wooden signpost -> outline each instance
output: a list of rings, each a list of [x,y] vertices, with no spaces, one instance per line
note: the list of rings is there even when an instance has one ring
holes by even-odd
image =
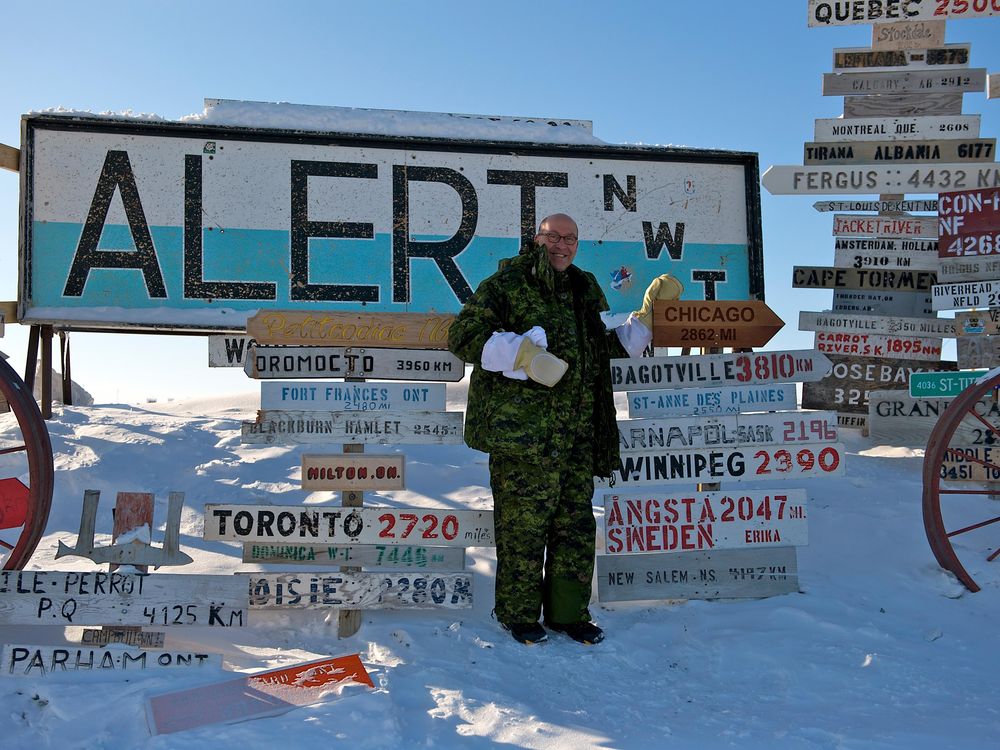
[[[956,116],[962,114],[962,93],[940,92],[936,93],[870,94],[844,97],[843,114],[844,119],[861,118],[912,117],[935,116]]]
[[[319,565],[338,564],[357,567],[381,568],[385,569],[414,568],[433,570],[459,571],[465,569],[465,550],[459,547],[436,547],[405,545],[345,545],[244,543],[242,561],[247,563],[270,564]]]
[[[623,453],[718,447],[751,447],[757,445],[789,445],[798,442],[834,442],[837,438],[835,413],[821,411],[790,411],[746,414],[639,419],[618,421],[619,447]]]
[[[355,443],[387,445],[402,444],[460,444],[463,440],[463,412],[363,412],[259,411],[257,421],[242,423],[241,443],[259,445],[289,445],[300,444]]]
[[[301,459],[301,489],[310,491],[377,490],[399,490],[404,489],[405,456],[401,454],[389,455],[367,454],[302,454]]]
[[[495,546],[492,511],[446,510],[429,508],[317,507],[207,504],[205,508],[204,539],[265,543],[298,544],[412,544],[417,542],[450,547]]]
[[[674,554],[614,555],[599,555],[595,558],[599,601],[604,602],[670,599],[706,599],[759,598],[799,591],[795,547],[778,547],[744,550],[695,551]]]
[[[258,610],[300,608],[401,609],[467,609],[473,606],[473,577],[464,573],[381,572],[377,573],[285,573],[237,574],[245,582],[249,580],[249,600],[251,609]]]
[[[859,214],[838,214],[834,214],[833,235],[837,237],[862,238],[937,239],[938,233],[938,220],[936,216],[905,216],[883,215],[871,216]]]
[[[350,382],[341,383],[279,382],[263,381],[261,385],[261,410],[335,411],[403,411],[407,410],[442,411],[446,410],[446,387],[444,383],[432,383],[414,384],[410,383]]]
[[[942,479],[949,481],[986,483],[991,482],[1000,482],[1000,446],[983,445],[971,446],[956,446],[952,445],[945,453],[942,463],[940,475]]]
[[[231,723],[281,714],[298,707],[330,702],[352,694],[346,688],[353,686],[375,687],[357,654],[347,656],[322,659],[237,677],[229,680],[153,696],[146,700],[146,716],[150,732],[154,735],[171,733],[218,723]]]
[[[966,69],[942,71],[919,71],[915,70],[883,72],[845,73],[823,73],[822,95],[842,96],[909,93],[949,93],[956,92],[969,93],[984,92],[986,83],[986,68],[968,68]]]
[[[1000,278],[1000,254],[991,256],[968,256],[950,259],[939,258],[938,280],[943,283],[950,282],[985,280]]]
[[[837,267],[868,268],[887,268],[917,270],[928,270],[938,272],[940,261],[936,252],[917,252],[905,250],[899,251],[889,250],[870,252],[864,252],[842,249],[835,249],[834,264]]]
[[[788,447],[727,448],[692,450],[629,452],[622,455],[619,468],[614,471],[615,483],[627,487],[666,484],[694,484],[738,480],[743,482],[841,475],[844,470],[843,460],[844,450],[842,444],[808,443],[796,443]],[[610,487],[609,480],[597,480],[597,486]]]
[[[919,336],[933,338],[949,338],[956,335],[955,321],[947,318],[898,318],[881,315],[851,315],[847,313],[823,312],[810,312],[804,311],[799,313],[799,331],[833,331],[841,333],[862,333],[874,335]]]
[[[805,545],[807,540],[806,491],[799,488],[780,492],[760,491],[712,492],[679,495],[657,492],[604,495],[605,519],[605,549],[608,554],[624,554]]]
[[[899,213],[915,211],[937,211],[937,199],[929,200],[873,200],[827,201],[818,201],[813,204],[813,208],[820,212],[849,211],[866,211],[884,213]],[[844,122],[841,118],[834,122]]]
[[[943,310],[1000,306],[1000,280],[986,280],[984,281],[954,282],[932,286],[932,302],[934,310]]]
[[[987,83],[987,99],[996,99],[1000,98],[1000,73],[993,73],[988,74]]]
[[[222,668],[222,655],[184,651],[164,651],[156,653],[119,647],[65,647],[46,645],[4,644],[0,674],[9,676],[42,677],[52,673],[75,672],[99,672],[103,675],[118,674],[134,676],[134,672],[176,668],[207,667]]]
[[[247,589],[231,576],[154,574],[111,572],[1,571],[0,576],[0,624],[206,626],[231,627],[246,625]]]
[[[371,348],[339,348],[308,346],[303,347],[285,346],[257,346],[251,348],[243,368],[249,377],[260,379],[319,378],[344,378],[353,377],[391,380],[434,381],[459,381],[465,376],[465,363],[447,351]]]
[[[908,359],[932,361],[940,360],[942,351],[942,342],[940,338],[906,337],[891,335],[860,333],[848,333],[820,330],[816,330],[815,345],[817,350],[826,354],[855,355],[871,357],[882,357],[888,359]]]
[[[207,339],[208,343],[208,367],[238,367],[243,368],[249,354],[250,348],[256,345],[256,341],[251,337],[243,335],[208,335]]]
[[[904,20],[894,22],[873,24],[872,33],[872,48],[879,51],[910,50],[923,50],[931,48],[941,48],[944,44],[945,22],[941,20],[908,21]]]
[[[751,348],[764,346],[785,324],[763,301],[754,300],[736,301],[701,300],[696,301],[656,300],[653,309],[653,345],[660,347],[716,347]]]
[[[699,387],[710,385],[742,385],[799,382],[821,379],[829,370],[830,363],[826,356],[812,350],[794,350],[757,353],[736,353],[694,356],[611,359],[613,391],[641,391],[668,388]]]
[[[833,68],[835,72],[862,71],[873,72],[877,71],[914,70],[935,70],[964,68],[969,66],[971,44],[950,44],[933,48],[894,50],[863,48],[837,48],[833,50]]]
[[[1000,308],[991,308],[981,311],[957,312],[954,319],[957,337],[972,336],[987,336],[1000,334]]]
[[[843,250],[855,252],[890,252],[909,253],[915,256],[926,253],[937,254],[938,244],[936,239],[914,239],[878,237],[852,238],[838,237],[835,241],[835,250]]]
[[[866,291],[844,290],[836,289],[834,293],[831,307],[834,312],[855,314],[860,313],[906,317],[930,317],[934,315],[929,294],[908,292]]]
[[[939,139],[974,139],[980,136],[981,115],[956,115],[952,116],[939,116],[828,118],[814,120],[814,141],[818,143],[866,142],[877,141],[901,142],[924,141]],[[868,208],[846,207],[838,210],[873,210],[877,211],[898,210],[937,210],[933,208]],[[887,201],[887,203],[913,203],[913,201]]]
[[[882,358],[835,355],[827,355],[833,364],[829,375],[820,381],[804,384],[802,394],[802,407],[814,409],[830,409],[842,413],[868,414],[868,395],[870,391],[884,389],[906,389],[911,374],[919,372],[955,371],[957,366],[954,361],[887,360]]]
[[[1000,187],[1000,167],[995,164],[907,165],[830,166],[771,166],[762,176],[762,184],[773,195],[867,194],[876,193],[939,193],[946,190],[974,187],[987,188]]]
[[[957,361],[960,369],[992,368],[1000,366],[1000,336],[992,335],[982,335],[980,336],[965,336],[957,339]]]
[[[903,391],[892,390],[886,391],[870,391],[869,410],[869,435],[873,442],[888,445],[913,446],[925,446],[940,417],[951,402],[952,398],[916,398]],[[987,426],[977,420],[967,419],[958,426],[952,438],[952,443],[983,444],[993,439],[992,434]],[[977,412],[994,424],[1000,424],[1000,415],[991,399],[985,399],[975,406]]]
[[[936,272],[904,269],[863,268],[859,269],[818,266],[793,266],[793,288],[872,290],[885,290],[907,292],[927,292],[931,290],[936,280]]]
[[[365,313],[264,310],[249,318],[247,322],[247,334],[263,345],[314,345],[332,347],[369,347],[415,349],[447,349],[448,331],[456,316],[415,313]]]
[[[970,372],[966,371],[948,372],[912,373],[909,379],[909,395],[915,398],[953,398],[971,385],[987,371],[979,370]]]
[[[983,139],[902,141],[896,142],[868,141],[851,141],[839,143],[823,142],[805,142],[803,165],[821,165],[903,163],[933,163],[992,162],[995,156],[996,139]]]
[[[797,397],[794,384],[776,384],[759,386],[727,386],[711,388],[688,388],[628,393],[629,414],[630,418],[731,414],[772,410],[796,409]]]

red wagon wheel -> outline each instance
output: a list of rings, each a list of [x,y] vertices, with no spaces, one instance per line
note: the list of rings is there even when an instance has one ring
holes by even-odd
[[[987,419],[994,410],[1000,415],[1000,406],[997,402],[997,389],[1000,385],[1000,371],[991,371],[956,397],[940,417],[928,440],[923,467],[923,517],[926,534],[932,550],[940,565],[954,574],[972,593],[982,589],[974,577],[984,578],[988,567],[1000,554],[1000,527],[993,526],[1000,521],[1000,418]]]
[[[0,414],[0,563],[3,570],[22,569],[34,551],[46,527],[53,491],[53,456],[47,429],[34,399],[17,373],[0,358],[0,394],[9,406],[11,414]],[[10,437],[11,416],[14,422],[14,434]]]

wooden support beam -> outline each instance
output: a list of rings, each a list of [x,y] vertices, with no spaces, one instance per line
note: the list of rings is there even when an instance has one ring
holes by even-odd
[[[20,172],[20,149],[4,144],[0,144],[0,168],[6,169],[15,172]]]

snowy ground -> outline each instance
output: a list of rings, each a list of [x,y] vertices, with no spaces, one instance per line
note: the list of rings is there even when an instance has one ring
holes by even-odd
[[[225,669],[119,674],[67,674],[28,678],[0,675],[0,742],[3,748],[161,748],[323,746],[337,739],[354,748],[477,748],[495,744],[561,750],[592,748],[935,748],[996,748],[1000,742],[1000,714],[994,692],[1000,657],[991,635],[1000,620],[1000,577],[983,574],[984,591],[972,595],[937,567],[924,536],[920,508],[922,451],[874,446],[854,432],[841,433],[849,457],[845,477],[807,480],[810,544],[798,550],[801,592],[758,601],[594,603],[592,610],[609,637],[600,645],[586,648],[558,635],[533,648],[517,644],[491,620],[493,549],[473,548],[468,557],[477,590],[473,610],[366,612],[358,635],[338,641],[335,613],[251,613],[248,627],[237,630],[167,628],[167,647],[221,652]],[[195,402],[58,408],[49,426],[55,454],[56,491],[48,530],[29,568],[90,571],[94,564],[79,558],[52,559],[58,540],[74,543],[84,489],[101,489],[97,544],[109,543],[111,497],[120,489],[155,492],[157,522],[165,518],[168,491],[187,493],[180,543],[196,562],[169,572],[228,574],[244,567],[236,543],[202,541],[202,508],[206,502],[299,503],[307,496],[297,487],[299,449],[241,447],[238,426],[256,410],[257,395],[249,394]],[[338,701],[302,708],[276,717],[150,738],[144,714],[144,697],[300,660],[359,652],[376,685],[376,691],[350,690]],[[366,504],[490,509],[486,456],[463,447],[407,447],[407,491],[366,495]],[[79,641],[80,628],[0,626],[0,643],[58,643]],[[0,415],[0,440],[16,436],[12,415]],[[452,388],[453,409],[465,394]]]

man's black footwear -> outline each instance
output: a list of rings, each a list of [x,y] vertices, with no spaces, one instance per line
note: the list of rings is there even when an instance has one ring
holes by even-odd
[[[501,623],[502,627],[511,633],[512,637],[519,642],[528,645],[547,641],[548,636],[544,628],[537,622],[531,623]]]
[[[554,623],[546,620],[545,626],[555,631],[564,633],[574,640],[589,645],[593,645],[601,642],[604,638],[604,634],[603,630],[591,622],[581,622],[565,624]]]

